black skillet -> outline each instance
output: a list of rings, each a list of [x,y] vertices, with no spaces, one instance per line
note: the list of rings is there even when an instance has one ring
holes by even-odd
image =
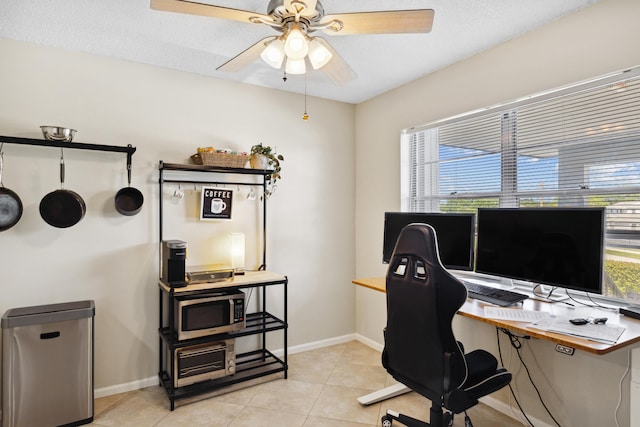
[[[61,189],[49,193],[42,198],[40,205],[40,213],[43,220],[52,226],[59,228],[67,228],[76,224],[84,217],[86,210],[86,206],[84,201],[80,195],[73,191],[64,189],[65,168],[63,155],[61,156],[60,165],[60,171]]]
[[[115,197],[115,209],[121,214],[127,216],[133,216],[141,211],[144,200],[143,194],[137,189],[131,186],[131,154],[127,154],[127,162],[128,186],[123,188],[118,191]]]
[[[5,187],[2,181],[3,163],[3,153],[0,152],[0,231],[4,231],[14,226],[21,218],[23,211],[23,206],[20,198],[15,192]]]

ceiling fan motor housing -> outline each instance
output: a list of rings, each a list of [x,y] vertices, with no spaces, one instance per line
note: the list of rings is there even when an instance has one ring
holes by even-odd
[[[320,1],[316,1],[314,10],[310,10],[308,6],[309,2],[297,0],[290,1],[280,0],[270,0],[267,10],[267,15],[274,17],[279,17],[283,22],[289,20],[286,18],[295,18],[296,10],[288,10],[285,3],[291,4],[295,8],[297,4],[301,6],[300,17],[310,21],[318,21],[324,17],[324,10]]]

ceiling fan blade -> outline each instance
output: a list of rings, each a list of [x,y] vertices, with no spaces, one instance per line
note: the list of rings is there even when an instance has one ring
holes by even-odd
[[[334,82],[341,85],[347,83],[356,78],[356,74],[349,66],[346,62],[327,41],[320,37],[314,37],[314,39],[320,43],[332,53],[332,59],[319,70],[323,72]]]
[[[333,20],[340,20],[343,24],[342,30],[334,31],[330,27],[325,30],[326,34],[333,35],[376,34],[426,33],[431,31],[434,17],[434,10],[430,9],[421,9],[417,10],[380,11],[368,12],[362,12],[326,15],[320,22],[318,26],[329,23]]]
[[[250,23],[254,22],[253,18],[259,18],[271,23],[273,20],[270,16],[254,12],[205,4],[183,0],[151,0],[151,9],[160,11],[173,12],[202,16],[211,17]]]
[[[218,70],[230,72],[236,72],[247,66],[258,58],[269,42],[277,38],[276,36],[271,36],[263,39],[258,42],[223,64],[215,69]]]

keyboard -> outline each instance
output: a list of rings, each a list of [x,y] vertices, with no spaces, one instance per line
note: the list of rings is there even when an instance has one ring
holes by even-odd
[[[508,306],[522,301],[528,298],[528,295],[484,285],[463,281],[463,282],[467,289],[469,297],[501,306]]]

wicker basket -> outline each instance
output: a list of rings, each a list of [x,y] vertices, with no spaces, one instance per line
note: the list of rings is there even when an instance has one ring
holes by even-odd
[[[235,154],[211,152],[203,152],[192,155],[191,157],[194,163],[202,165],[233,168],[244,168],[246,163],[249,159],[248,155]]]

